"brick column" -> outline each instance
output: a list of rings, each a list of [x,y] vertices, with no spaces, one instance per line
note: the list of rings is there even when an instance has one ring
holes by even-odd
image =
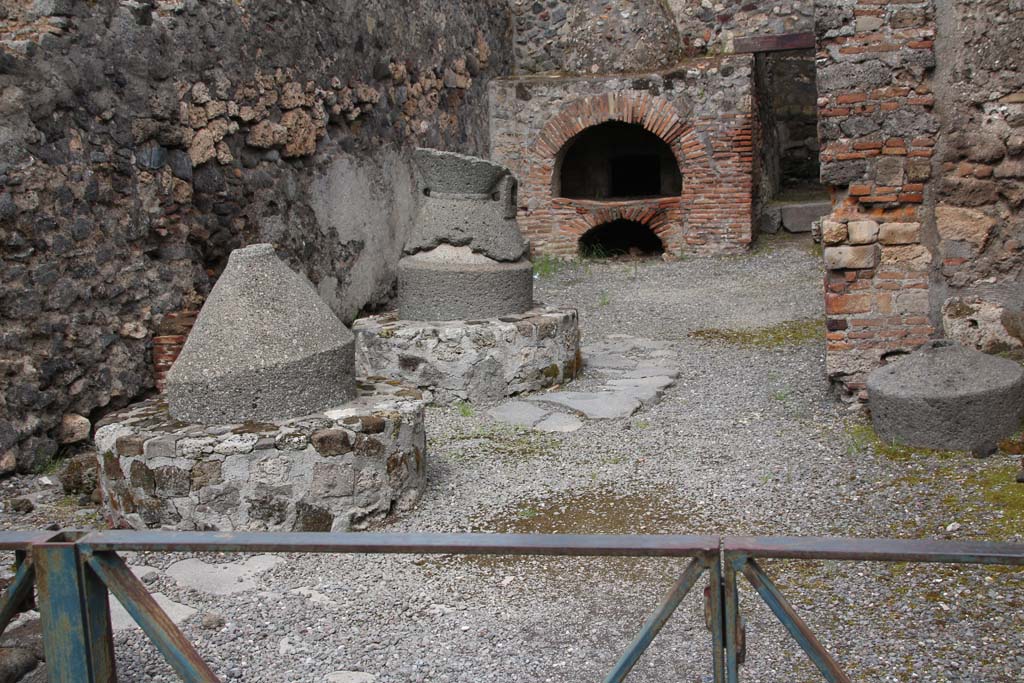
[[[822,224],[826,269],[827,367],[830,378],[864,397],[864,378],[890,354],[907,352],[924,343],[935,331],[929,317],[929,279],[933,255],[921,237],[930,218],[924,204],[931,177],[931,160],[938,126],[931,87],[935,25],[933,1],[859,0],[855,3],[819,13],[817,74],[822,180],[833,192],[834,211]],[[819,0],[819,5],[840,3]]]

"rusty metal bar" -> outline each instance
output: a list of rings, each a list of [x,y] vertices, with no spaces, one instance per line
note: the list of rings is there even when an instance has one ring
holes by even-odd
[[[724,666],[725,646],[725,634],[724,630],[726,622],[724,616],[725,604],[723,579],[720,558],[716,555],[709,567],[709,593],[710,621],[709,625],[712,636],[713,678],[714,683],[725,683],[725,670]]]
[[[840,666],[820,642],[767,575],[762,571],[753,558],[746,558],[743,564],[743,573],[773,612],[829,683],[852,683],[850,678],[844,673]]]
[[[724,651],[726,683],[738,683],[739,679],[738,639],[739,609],[737,582],[737,565],[726,555],[724,565],[724,583],[723,588],[725,653]]]
[[[679,605],[706,570],[709,562],[702,558],[695,558],[688,565],[681,576],[671,589],[663,598],[656,609],[646,621],[637,635],[612,669],[604,679],[604,683],[621,683],[633,668]]]
[[[25,603],[32,595],[35,579],[35,569],[31,558],[25,558],[19,565],[14,580],[5,590],[3,596],[0,600],[0,635],[4,631],[12,619],[20,610]]]
[[[36,569],[43,640],[48,676],[51,683],[95,683],[90,667],[89,639],[83,603],[82,588],[79,578],[77,549],[73,541],[56,543],[43,543],[33,547],[33,559]]]
[[[105,585],[84,560],[79,547],[79,578],[82,588],[83,606],[86,624],[92,676],[97,683],[116,683],[117,678],[112,625],[109,607],[109,595]]]
[[[135,620],[167,661],[183,680],[192,683],[219,683],[219,679],[208,666],[186,637],[156,602],[144,585],[131,571],[119,556],[112,552],[96,552],[83,544],[82,551],[84,560]]]
[[[240,532],[105,531],[89,533],[80,541],[96,551],[234,552],[360,553],[453,554],[672,557],[693,557],[710,552],[718,552],[720,538],[716,536],[644,535],[487,534],[483,533],[433,534],[294,532]]]
[[[728,536],[723,539],[723,548],[726,553],[737,553],[758,558],[861,561],[973,564],[1024,565],[1024,543],[971,542],[898,539],[791,537],[764,537]]]

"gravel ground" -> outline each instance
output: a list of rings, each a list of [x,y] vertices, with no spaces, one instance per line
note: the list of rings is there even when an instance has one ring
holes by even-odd
[[[579,307],[585,344],[620,334],[672,342],[681,376],[660,402],[627,419],[589,422],[572,434],[545,434],[496,425],[479,409],[431,408],[428,413],[430,487],[416,510],[386,527],[392,531],[469,531],[830,535],[1022,540],[1024,486],[1013,484],[1014,460],[1003,453],[986,460],[885,448],[872,440],[860,414],[835,399],[826,383],[822,338],[791,345],[766,342],[743,345],[688,336],[696,330],[757,330],[821,315],[820,267],[806,240],[775,238],[744,257],[570,265],[537,281],[537,300]],[[182,587],[164,573],[151,578],[150,588],[198,610],[183,628],[221,677],[251,681],[325,681],[331,671],[365,671],[380,681],[599,681],[684,566],[681,561],[620,559],[291,556],[258,577],[258,589],[215,597]],[[1024,571],[850,563],[764,562],[765,568],[856,681],[1016,682],[1024,680]],[[689,596],[636,669],[630,681],[710,681],[710,643],[697,594]],[[743,585],[741,601],[748,625],[748,656],[742,680],[787,682],[821,680],[754,593]],[[175,680],[139,631],[116,635],[121,681]],[[59,508],[43,500],[29,516],[3,513],[4,527],[36,527]],[[183,556],[132,556],[131,562],[164,569]],[[239,562],[238,556],[203,556],[207,562]],[[587,372],[577,386],[594,386],[602,380]]]

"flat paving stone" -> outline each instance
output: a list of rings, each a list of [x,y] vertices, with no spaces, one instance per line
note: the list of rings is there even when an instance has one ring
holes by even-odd
[[[615,354],[602,353],[588,354],[583,352],[584,366],[594,369],[633,369],[638,362],[621,355]]]
[[[375,683],[377,679],[375,676],[364,672],[344,671],[336,671],[328,674],[326,678],[327,683]]]
[[[626,370],[621,373],[616,375],[617,378],[626,379],[658,377],[666,377],[674,380],[678,377],[679,373],[677,369],[664,366],[652,365],[645,365],[630,370]]]
[[[181,586],[191,588],[200,592],[216,595],[225,595],[252,590],[257,587],[256,576],[285,561],[284,558],[273,555],[256,555],[240,563],[210,564],[198,559],[192,558],[173,563],[165,572]]]
[[[580,414],[589,419],[613,419],[629,417],[635,413],[641,406],[641,401],[637,398],[622,392],[597,391],[599,392],[558,392],[530,398],[529,400],[560,405]]]
[[[569,415],[562,413],[553,413],[536,424],[533,428],[539,431],[565,433],[576,431],[584,425],[583,421],[573,415]]]
[[[155,601],[175,624],[180,624],[195,614],[197,610],[187,605],[176,602],[164,594],[159,592],[151,594]],[[138,629],[142,630],[134,619],[115,597],[111,595],[109,600],[112,629],[116,632]]]
[[[487,415],[498,422],[523,427],[532,427],[550,414],[550,411],[525,401],[512,401],[492,408],[487,411]]]

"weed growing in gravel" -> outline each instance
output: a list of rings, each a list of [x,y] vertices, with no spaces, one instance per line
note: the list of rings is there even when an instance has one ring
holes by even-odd
[[[606,306],[610,304],[610,297],[606,291],[601,291],[599,298],[599,302],[598,302],[601,307]]]
[[[468,418],[474,416],[474,410],[471,404],[465,401],[462,401],[457,404],[457,406],[460,416]]]
[[[557,438],[545,433],[503,425],[484,425],[468,431],[457,432],[448,444],[439,445],[438,449],[446,451],[449,457],[455,460],[466,460],[478,457],[507,457],[523,460],[551,457],[555,455],[560,442]]]
[[[713,328],[700,329],[690,333],[690,337],[707,341],[727,343],[742,347],[772,348],[802,344],[813,341],[818,341],[824,337],[824,320],[819,318],[787,321],[769,327],[736,330]]]
[[[599,259],[606,259],[611,256],[610,252],[605,249],[601,244],[588,244],[586,245],[582,245],[580,249],[580,257],[584,259],[598,260]]]
[[[533,260],[533,271],[536,276],[543,278],[554,276],[560,271],[565,264],[559,257],[548,254],[544,254],[537,257]]]

